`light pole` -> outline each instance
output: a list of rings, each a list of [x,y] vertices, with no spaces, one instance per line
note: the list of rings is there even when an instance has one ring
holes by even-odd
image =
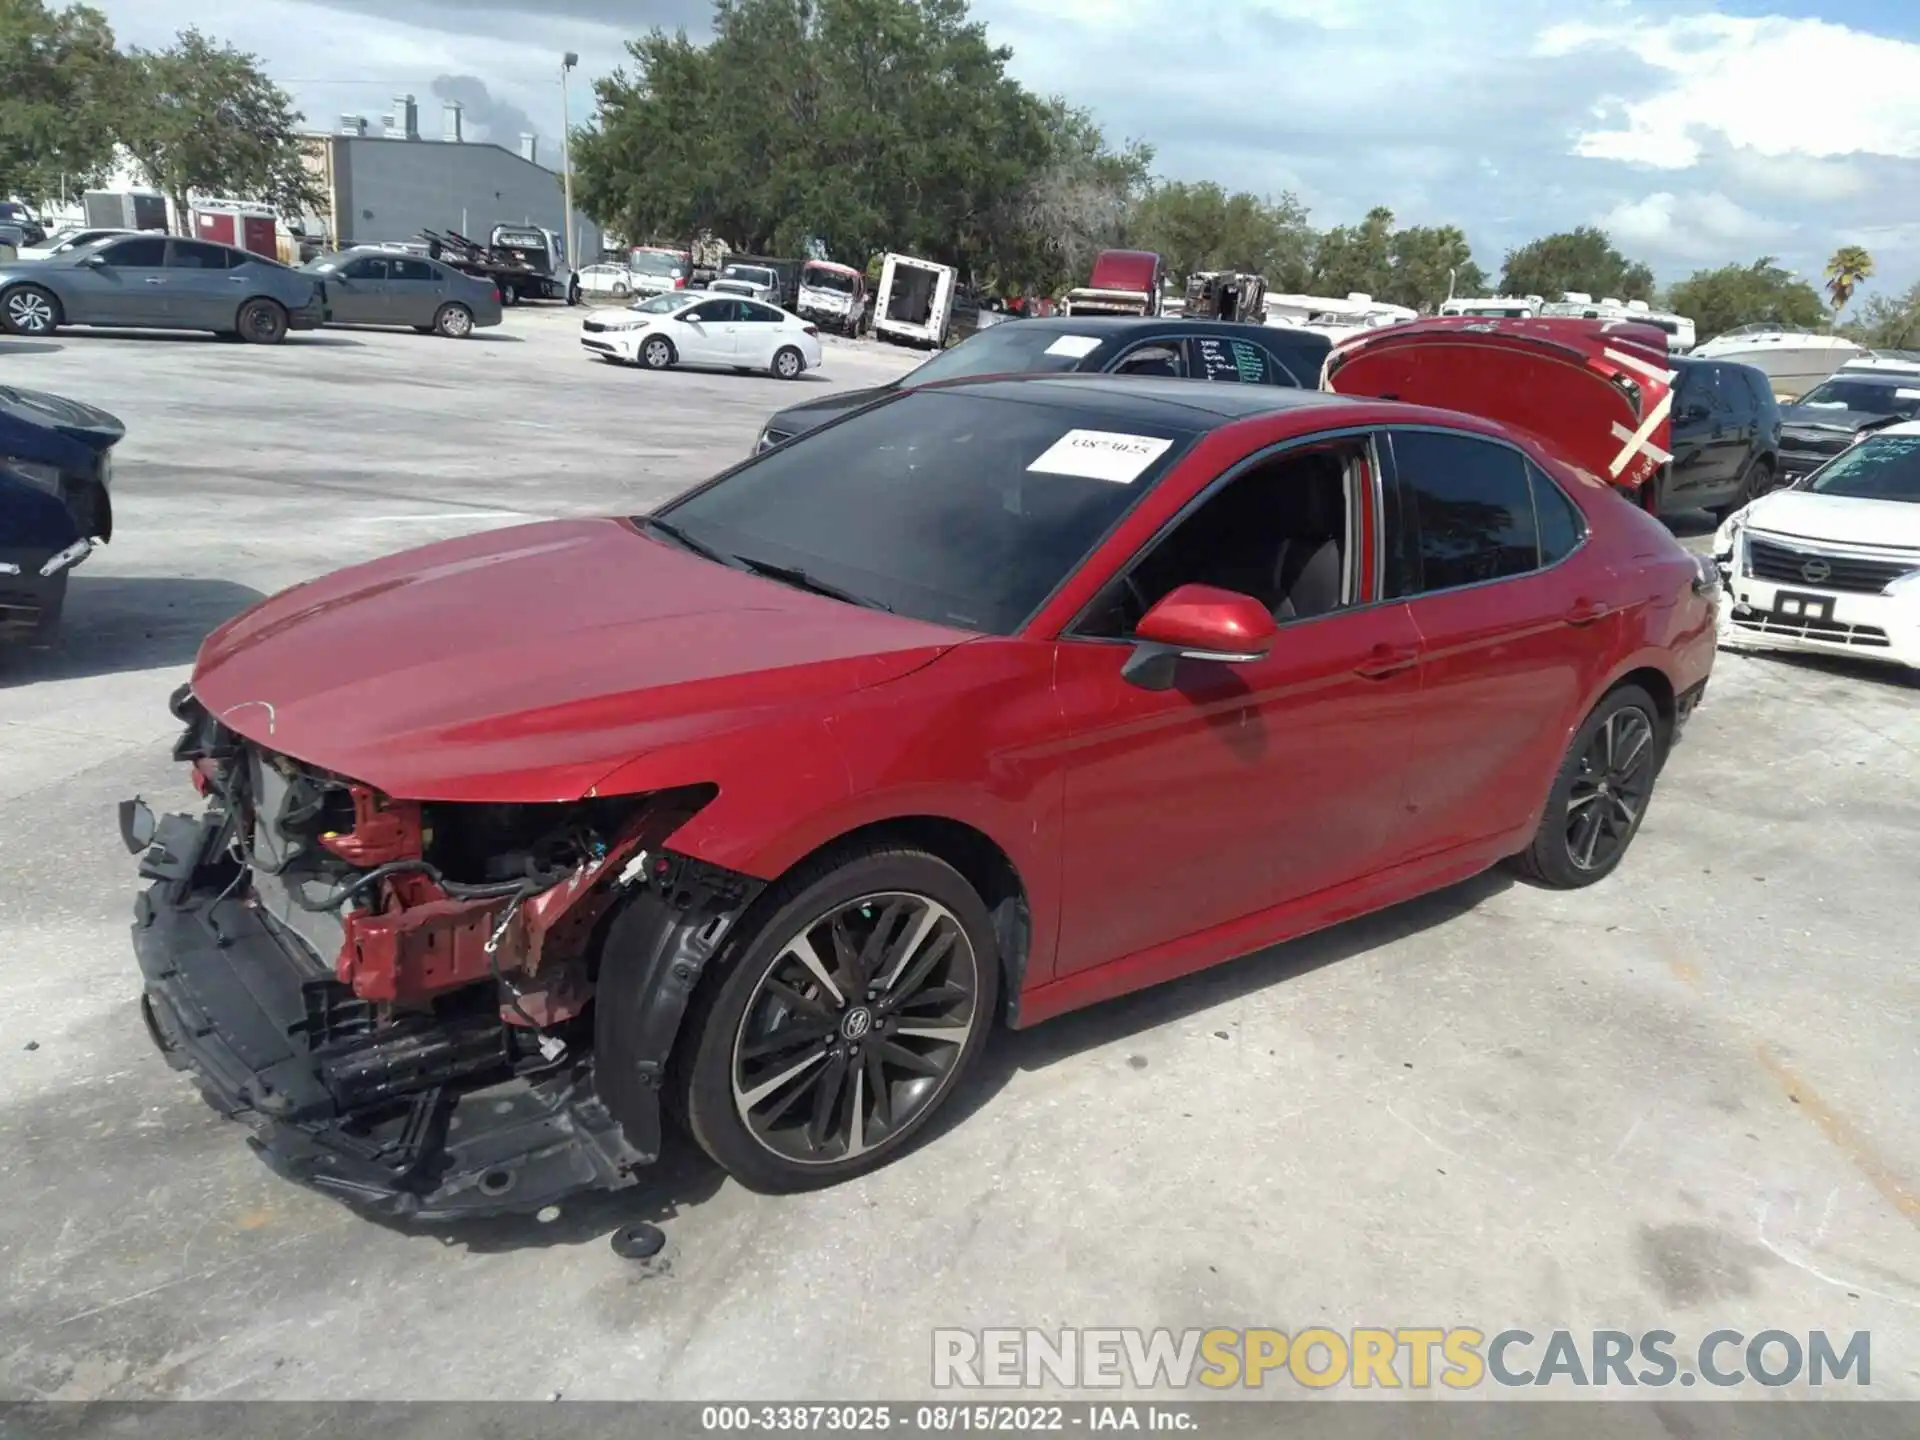
[[[577,274],[579,269],[578,239],[575,233],[572,191],[570,122],[568,111],[568,74],[578,64],[578,55],[574,52],[564,52],[562,63],[562,113],[563,123],[562,146],[565,219],[565,237],[568,267]]]

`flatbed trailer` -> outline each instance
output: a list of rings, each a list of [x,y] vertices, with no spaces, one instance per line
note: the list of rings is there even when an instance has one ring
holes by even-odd
[[[419,237],[426,245],[428,256],[463,272],[492,282],[499,290],[503,305],[514,305],[529,300],[560,301],[572,306],[580,303],[580,286],[574,271],[565,264],[556,235],[533,227],[495,226],[491,243],[483,243],[455,231],[421,230]]]

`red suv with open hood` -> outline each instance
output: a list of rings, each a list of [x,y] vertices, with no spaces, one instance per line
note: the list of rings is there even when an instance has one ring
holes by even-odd
[[[427,1218],[536,1207],[580,1187],[625,1185],[660,1149],[663,1105],[724,1168],[754,1187],[791,1190],[857,1175],[899,1153],[948,1097],[998,1025],[1023,1026],[1450,884],[1504,859],[1552,886],[1598,881],[1620,862],[1713,660],[1717,577],[1603,479],[1626,378],[1524,332],[1502,346],[1448,328],[1427,353],[1398,335],[1377,365],[1357,350],[1330,378],[1388,384],[1399,400],[1205,382],[1069,376],[974,381],[897,394],[741,464],[647,517],[560,521],[478,534],[346,570],[269,599],[211,635],[174,708],[204,812],[161,817],[130,800],[121,823],[146,877],[134,933],[154,1038],[285,1172],[374,1210]],[[1436,392],[1482,416],[1412,403]]]

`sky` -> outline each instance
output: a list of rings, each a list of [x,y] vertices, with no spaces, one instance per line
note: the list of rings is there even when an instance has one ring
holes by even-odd
[[[1373,0],[973,0],[973,12],[1014,54],[1010,69],[1028,86],[1090,108],[1111,138],[1150,141],[1160,175],[1267,194],[1294,191],[1320,227],[1355,221],[1373,204],[1388,204],[1404,224],[1460,224],[1492,277],[1508,248],[1550,231],[1596,223],[1667,283],[1702,267],[1772,255],[1814,284],[1838,244],[1863,244],[1877,260],[1877,277],[1861,294],[1902,290],[1920,278],[1920,0]],[[570,93],[575,124],[591,111],[590,79],[625,63],[624,41],[657,24],[703,34],[712,8],[706,0],[169,0],[97,0],[124,43],[158,46],[187,24],[258,55],[316,125],[331,128],[345,111],[380,116],[402,92],[419,97],[422,133],[439,134],[442,99],[463,101],[468,135],[513,145],[522,129],[542,135],[542,158],[555,158],[561,125],[560,53],[580,54]]]

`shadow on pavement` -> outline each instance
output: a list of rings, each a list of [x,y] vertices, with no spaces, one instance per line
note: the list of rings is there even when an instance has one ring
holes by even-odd
[[[0,359],[37,354],[61,352],[65,348],[62,344],[39,341],[25,341],[6,338],[0,338]]]
[[[226,620],[265,596],[252,588],[228,581],[177,577],[89,576],[83,568],[72,575],[60,627],[46,649],[0,650],[0,688],[52,679],[68,679],[187,664],[193,660],[205,635]]]

